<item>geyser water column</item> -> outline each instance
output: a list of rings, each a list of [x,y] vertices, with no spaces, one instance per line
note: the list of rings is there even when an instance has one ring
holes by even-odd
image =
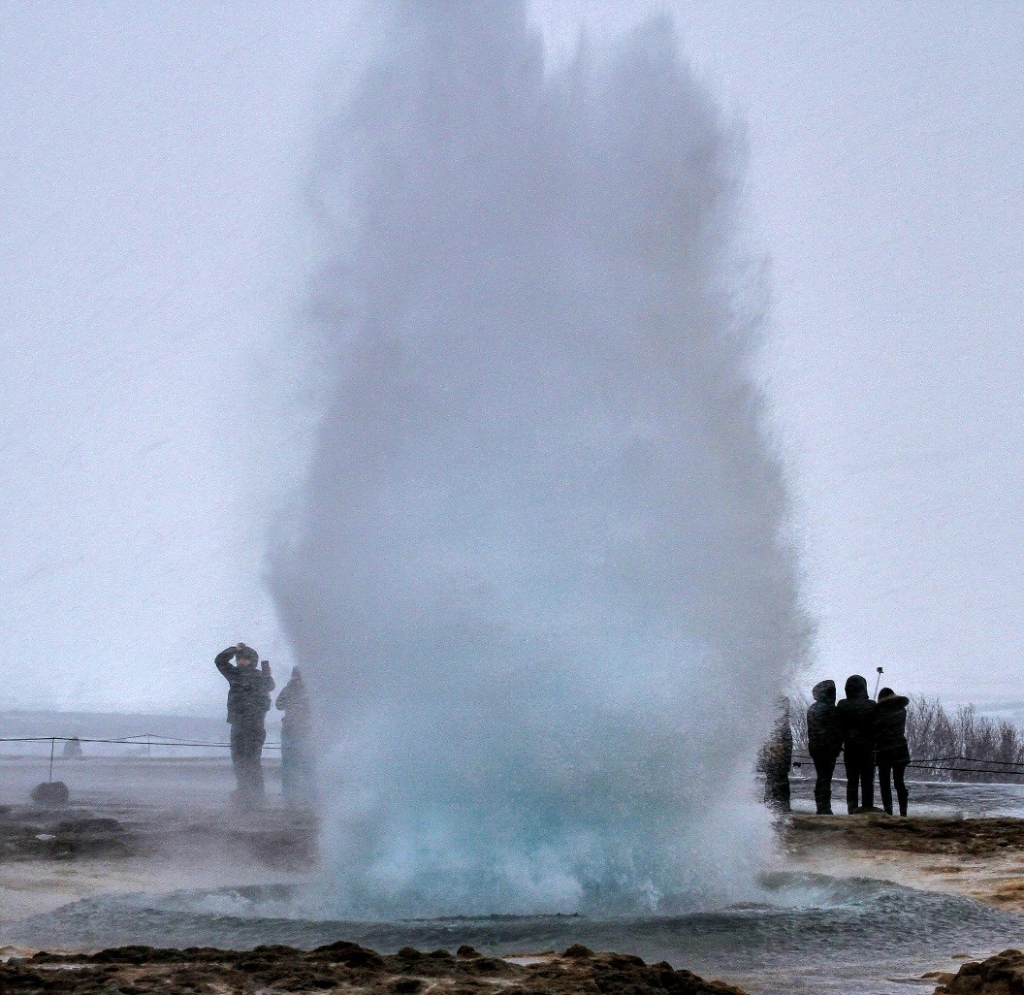
[[[666,909],[700,900],[744,876],[765,826],[751,802],[753,753],[769,724],[774,697],[802,653],[806,630],[784,532],[785,488],[761,431],[761,399],[747,376],[754,326],[733,251],[737,146],[681,60],[669,21],[652,21],[606,55],[587,50],[562,71],[545,73],[542,45],[521,4],[412,0],[396,6],[381,54],[337,122],[320,180],[334,257],[317,292],[334,387],[318,430],[294,534],[273,564],[274,591],[296,653],[310,675],[321,721],[327,852],[336,912],[376,917],[464,913]]]

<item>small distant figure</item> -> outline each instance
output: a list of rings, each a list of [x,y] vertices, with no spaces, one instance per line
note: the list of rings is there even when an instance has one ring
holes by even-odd
[[[282,774],[282,791],[286,802],[295,805],[307,805],[313,803],[313,760],[311,744],[311,717],[308,691],[299,667],[295,666],[290,678],[276,699],[276,708],[283,712],[281,726]]]
[[[812,690],[814,701],[807,711],[807,726],[808,748],[815,767],[816,779],[814,794],[817,815],[831,815],[832,781],[837,760],[843,744],[843,737],[836,702],[836,686],[833,680],[824,680],[815,685]]]
[[[83,759],[83,750],[79,737],[75,736],[64,742],[62,754],[64,759]]]
[[[847,680],[845,686],[846,697],[837,704],[843,743],[843,754],[847,777],[847,811],[851,814],[873,810],[874,765],[874,721],[876,704],[868,695],[866,679],[859,675],[851,675]]]
[[[227,709],[227,721],[231,726],[231,753],[237,784],[233,799],[238,808],[249,810],[261,807],[265,801],[265,789],[261,762],[263,745],[266,738],[265,717],[271,706],[270,692],[275,688],[268,661],[259,662],[258,652],[242,643],[222,651],[215,658],[215,666],[229,682]],[[237,664],[230,663],[233,657]]]
[[[765,775],[765,789],[764,800],[769,807],[779,812],[791,812],[791,792],[789,774],[792,767],[793,747],[789,698],[781,697],[778,702],[779,713],[769,740],[762,746],[758,760],[758,770]]]
[[[893,810],[890,773],[896,789],[900,816],[907,817],[908,791],[904,776],[910,757],[906,732],[908,698],[897,694],[890,688],[886,687],[879,692],[874,722],[876,758],[878,768],[880,792],[884,811],[892,816]]]

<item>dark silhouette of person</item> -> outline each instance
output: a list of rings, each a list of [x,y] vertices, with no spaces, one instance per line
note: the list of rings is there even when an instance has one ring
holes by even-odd
[[[778,716],[769,739],[761,748],[758,759],[758,769],[765,775],[765,789],[764,800],[769,807],[779,812],[789,812],[791,808],[791,788],[788,774],[792,768],[793,742],[788,698],[783,697],[778,700]]]
[[[299,667],[294,667],[290,679],[276,698],[276,709],[283,711],[281,727],[282,771],[282,792],[287,802],[298,805],[309,804],[314,800],[313,783],[313,758],[311,746],[311,720],[309,694]]]
[[[891,815],[893,810],[890,774],[895,785],[900,814],[903,818],[907,815],[908,793],[904,777],[905,771],[910,759],[906,730],[908,698],[897,694],[890,688],[886,687],[879,692],[874,720],[876,759],[878,769],[880,792],[884,811]]]
[[[843,741],[843,755],[847,778],[847,806],[850,814],[862,811],[870,811],[873,807],[874,767],[874,720],[876,704],[868,695],[866,679],[858,674],[848,678],[845,684],[846,697],[837,703],[837,709]]]
[[[83,751],[81,742],[78,736],[74,736],[64,742],[63,751],[63,757],[67,759],[83,759]]]
[[[263,745],[266,737],[265,716],[271,705],[270,693],[275,687],[268,661],[259,662],[258,652],[242,643],[222,651],[215,658],[215,666],[228,681],[227,721],[231,727],[231,755],[238,787],[232,799],[238,807],[245,810],[261,807],[265,801],[265,789],[261,762]]]
[[[816,779],[814,794],[817,814],[831,814],[832,781],[837,760],[843,744],[843,736],[836,704],[836,686],[833,680],[824,680],[815,685],[812,690],[814,700],[807,712],[807,726],[808,748],[815,767]]]

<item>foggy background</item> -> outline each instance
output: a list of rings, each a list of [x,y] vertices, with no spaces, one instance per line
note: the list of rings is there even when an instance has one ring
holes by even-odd
[[[130,4],[0,3],[0,213],[0,362],[5,373],[0,422],[0,707],[222,712],[224,687],[211,659],[224,645],[245,638],[274,663],[281,686],[290,660],[262,580],[267,533],[304,465],[306,432],[318,395],[302,349],[307,286],[319,258],[304,194],[318,137],[359,57],[346,33],[352,8],[335,3]],[[749,239],[770,258],[774,305],[762,363],[793,488],[809,606],[818,619],[818,658],[806,682],[885,666],[893,687],[955,700],[1015,699],[1024,637],[1021,544],[1024,155],[1024,10],[1011,4],[865,4],[834,10],[817,4],[603,3],[537,3],[552,48],[566,51],[584,9],[595,32],[614,31],[654,7],[677,10],[687,53],[749,135]]]

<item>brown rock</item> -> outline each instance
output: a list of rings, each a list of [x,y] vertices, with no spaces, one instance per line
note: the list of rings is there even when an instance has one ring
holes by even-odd
[[[962,965],[955,975],[940,977],[941,984],[935,990],[936,995],[1024,995],[1024,951],[1010,949],[979,962],[969,962]]]
[[[359,989],[371,995],[415,995],[439,984],[446,995],[590,995],[620,993],[635,995],[743,995],[738,989],[672,968],[666,961],[648,967],[639,956],[593,952],[577,944],[565,956],[545,955],[542,961],[525,966],[464,948],[458,960],[442,949],[428,955],[408,946],[395,955],[383,956],[357,944],[341,941],[308,952],[281,945],[263,945],[248,951],[223,951],[210,948],[164,949],[138,945],[103,950],[92,954],[54,954],[41,952],[28,959],[14,958],[0,965],[0,992],[24,995],[237,995],[259,991],[272,995],[314,991]]]

